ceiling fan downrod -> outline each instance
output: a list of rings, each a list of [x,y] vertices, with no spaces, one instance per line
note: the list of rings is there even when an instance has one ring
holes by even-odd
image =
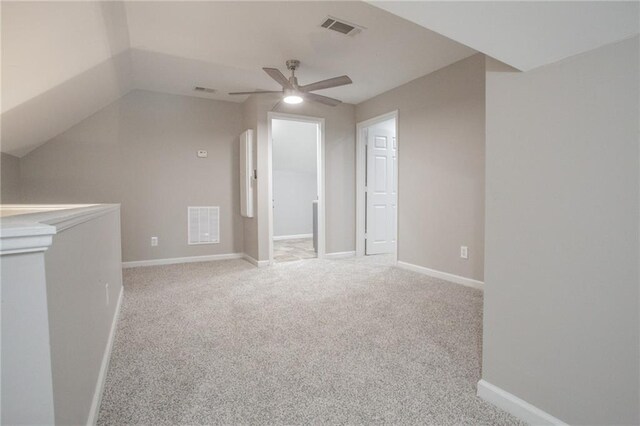
[[[295,59],[291,59],[286,61],[286,65],[287,69],[291,71],[291,76],[289,79],[289,81],[293,87],[297,90],[299,87],[295,73],[296,69],[300,67],[300,61]]]

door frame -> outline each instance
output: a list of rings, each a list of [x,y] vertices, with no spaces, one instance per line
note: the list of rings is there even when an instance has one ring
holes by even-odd
[[[398,164],[398,178],[396,191],[398,198],[397,203],[396,226],[396,242],[395,259],[397,262],[399,247],[399,211],[400,207],[399,194],[400,143],[399,132],[399,114],[398,109],[390,112],[356,123],[356,190],[356,256],[365,256],[365,234],[366,212],[365,192],[366,154],[366,142],[365,129],[371,126],[390,119],[395,119],[395,134],[397,147],[396,152]]]
[[[268,227],[269,249],[269,264],[274,265],[273,254],[273,239],[274,235],[273,224],[273,152],[272,125],[272,120],[277,119],[318,124],[317,151],[316,155],[317,165],[318,210],[318,246],[317,259],[325,258],[326,249],[325,242],[325,177],[325,120],[324,118],[277,112],[268,112],[268,168],[267,172],[268,178]]]

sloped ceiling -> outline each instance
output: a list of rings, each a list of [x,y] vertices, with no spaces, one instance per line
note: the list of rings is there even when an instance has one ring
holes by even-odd
[[[2,94],[2,113],[63,83],[72,77],[94,67],[129,48],[129,37],[124,4],[116,2],[2,2],[2,77],[4,90]]]
[[[527,71],[611,43],[639,34],[640,1],[615,2],[617,1],[471,1],[464,2],[448,1],[374,1],[368,3],[457,41],[522,71]]]
[[[132,75],[128,33],[124,4],[117,2],[3,2],[1,19],[2,77],[1,106],[1,151],[18,156],[23,156],[31,150],[86,118],[131,90],[132,84]]]
[[[265,66],[283,68],[285,60],[294,58],[303,61],[298,76],[302,84],[347,73],[354,81],[354,85],[326,90],[321,93],[352,103],[357,103],[480,51],[520,70],[529,70],[638,33],[638,2],[398,2],[352,2],[334,1],[302,2],[237,2],[91,1],[53,2],[1,1],[2,71],[0,151],[21,156],[96,112],[134,88],[241,102],[245,97],[230,97],[227,92],[259,89],[278,90],[278,86],[260,70]],[[366,29],[353,38],[323,29],[319,25],[329,15],[361,25]],[[215,94],[200,94],[193,91],[195,85],[215,88]]]
[[[302,84],[347,73],[354,80],[354,85],[322,91],[325,95],[356,103],[476,53],[471,49],[420,26],[362,2],[65,2],[6,2],[2,1],[2,152],[21,156],[66,130],[134,88],[239,102],[243,102],[247,97],[230,97],[227,92],[259,89],[278,90],[279,86],[260,69],[265,66],[283,68],[287,59],[299,59],[303,63],[297,74]],[[366,27],[362,33],[351,37],[326,30],[319,26],[329,14]],[[200,94],[193,91],[195,85],[217,89],[215,94]]]

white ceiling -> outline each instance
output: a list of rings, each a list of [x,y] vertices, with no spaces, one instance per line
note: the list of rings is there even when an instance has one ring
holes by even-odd
[[[310,2],[234,2],[92,1],[58,2],[3,1],[1,22],[2,48],[2,90],[1,94],[2,152],[21,156],[79,122],[134,88],[242,102],[246,97],[230,97],[226,92],[259,89],[276,90],[280,87],[261,71],[261,66],[276,67],[284,71],[284,61],[293,58],[303,61],[297,76],[302,84],[347,73],[353,80],[353,85],[326,90],[320,93],[352,103],[357,103],[480,51],[519,69],[528,70],[638,33],[638,2],[375,2],[376,7],[363,2],[324,1]],[[328,14],[367,27],[354,38],[322,29],[320,24]],[[196,84],[217,89],[213,95],[192,92]]]
[[[13,2],[3,1],[0,31],[2,38],[1,142],[0,151],[21,157],[36,147],[73,126],[131,90],[132,86],[132,70],[129,49],[128,27],[123,2]]]
[[[321,93],[351,103],[357,103],[475,53],[470,49],[419,26],[362,2],[126,2],[131,47],[139,52],[133,56],[137,87],[191,95],[194,85],[204,85],[220,91],[213,98],[242,102],[246,97],[230,97],[226,92],[260,89],[277,90],[281,87],[262,71],[261,67],[275,67],[287,74],[284,62],[288,59],[300,59],[301,67],[297,73],[301,85],[347,73],[354,80],[354,85],[327,90]],[[356,36],[347,36],[319,27],[328,14],[368,28]]]
[[[129,48],[128,28],[123,4],[118,2],[23,2],[3,1],[1,26],[2,44],[2,112],[9,110],[31,99],[108,60]]]
[[[79,122],[133,88],[240,102],[247,96],[228,96],[227,92],[259,89],[276,90],[281,88],[260,69],[266,66],[279,68],[286,73],[284,61],[294,58],[302,61],[298,75],[301,85],[347,73],[354,80],[353,85],[319,92],[355,104],[475,53],[475,51],[410,22],[362,2],[217,2],[163,1],[56,2],[2,1],[2,152],[21,156]],[[345,36],[319,27],[328,14],[367,27],[363,32],[354,37]],[[195,85],[215,88],[216,94],[203,94],[192,91]]]
[[[638,34],[640,23],[640,1],[617,2],[613,1],[405,1],[373,1],[369,3],[460,42],[522,71],[526,71],[544,65]]]

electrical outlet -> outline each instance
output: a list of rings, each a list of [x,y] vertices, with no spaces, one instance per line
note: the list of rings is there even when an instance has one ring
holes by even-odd
[[[466,246],[461,246],[460,249],[460,257],[463,259],[468,259],[468,247]]]
[[[151,238],[151,246],[153,247],[158,246],[158,237],[154,237],[156,236],[152,237]]]

